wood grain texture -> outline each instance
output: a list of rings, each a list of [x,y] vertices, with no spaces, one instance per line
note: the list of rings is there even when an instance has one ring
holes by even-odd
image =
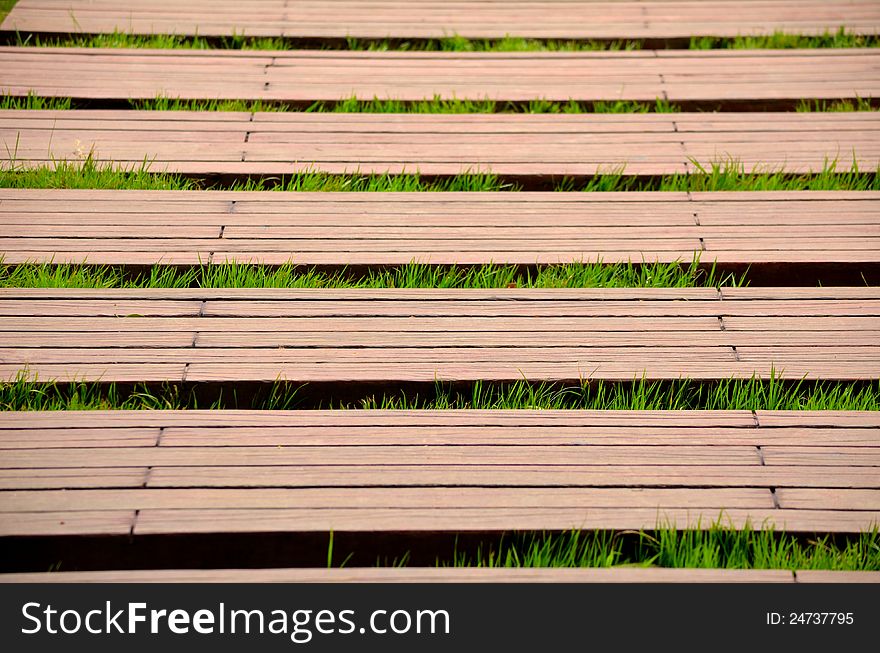
[[[791,531],[852,532],[870,528],[880,516],[880,428],[872,412],[762,412],[760,419],[749,411],[442,410],[438,411],[194,411],[0,412],[0,533],[6,536],[129,533],[134,535],[248,532],[546,530],[581,528],[707,527],[717,520],[742,528],[772,524]]]
[[[237,382],[399,382],[544,380],[578,382],[588,379],[709,379],[777,375],[785,378],[870,379],[880,375],[877,323],[880,301],[875,288],[798,289],[787,296],[784,289],[558,289],[442,290],[128,289],[100,290],[0,289],[0,372],[8,379],[25,372],[42,380]]]
[[[3,167],[47,165],[60,160],[76,163],[90,156],[100,163],[192,174],[287,174],[304,171],[379,173],[420,172],[427,175],[450,175],[472,172],[490,172],[512,176],[623,174],[648,175],[693,172],[696,166],[735,158],[749,171],[785,170],[794,174],[821,170],[831,161],[838,161],[841,169],[857,164],[861,170],[875,170],[880,162],[880,120],[875,112],[832,113],[638,114],[356,114],[281,112],[264,113],[94,110],[50,111],[0,110],[0,138],[10,153],[0,163]]]
[[[870,49],[689,51],[685,50],[645,50],[625,52],[535,53],[370,52],[312,50],[290,51],[229,51],[14,47],[0,47],[0,93],[17,96],[34,95],[99,100],[153,99],[159,96],[183,99],[235,99],[292,102],[335,101],[353,97],[415,101],[431,98],[512,101],[546,100],[565,101],[667,100],[674,102],[789,102],[803,99],[871,98],[880,95],[880,54]]]
[[[601,262],[691,261],[749,264],[807,262],[852,264],[880,262],[880,192],[798,192],[710,193],[690,197],[683,193],[509,193],[298,193],[266,198],[266,193],[237,192],[119,191],[0,189],[0,252],[8,264],[27,262],[118,264],[186,264],[239,261],[309,265],[390,265],[417,262],[436,264]]]
[[[440,38],[454,33],[469,38],[502,38],[507,35],[538,38],[649,39],[686,38],[693,36],[734,36],[742,34],[768,34],[777,31],[818,34],[844,27],[856,33],[875,33],[880,25],[880,10],[872,0],[746,0],[633,0],[611,3],[592,0],[537,2],[504,2],[465,0],[411,3],[404,0],[308,0],[291,4],[282,0],[261,0],[244,4],[230,0],[193,0],[183,5],[172,0],[19,0],[1,27],[22,32],[101,33],[118,31],[139,34],[167,33],[206,36],[279,36],[305,38]]]
[[[222,569],[136,570],[0,574],[0,583],[103,583],[134,582],[139,583],[162,582],[176,583],[195,582],[201,583],[272,582],[295,583],[399,583],[419,582],[438,583],[452,582],[461,583],[523,583],[629,583],[717,583],[756,582],[795,583],[795,575],[786,570],[754,570],[655,568],[567,568],[563,569],[529,568],[498,569],[492,568],[411,568],[355,568],[333,569],[294,568],[272,569]],[[807,573],[805,582],[880,582],[877,572],[798,572],[798,576]]]

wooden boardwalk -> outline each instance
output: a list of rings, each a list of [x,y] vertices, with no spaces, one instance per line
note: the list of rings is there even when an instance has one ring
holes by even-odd
[[[742,34],[765,34],[781,31],[815,34],[844,27],[853,32],[875,34],[880,26],[880,7],[872,0],[636,0],[616,2],[584,0],[490,2],[475,0],[413,2],[406,0],[309,0],[293,2],[286,0],[262,0],[243,3],[239,0],[191,0],[183,4],[174,0],[19,0],[2,25],[2,29],[43,33],[97,33],[118,31],[139,34],[167,33],[206,36],[224,35],[277,36],[312,39],[329,38],[438,38],[455,34],[470,38],[501,38],[507,35],[536,38],[607,39],[678,39],[698,35],[733,37]]]
[[[754,583],[880,583],[880,572],[868,572],[761,570],[614,567],[610,568],[469,568],[361,568],[325,569],[317,568],[137,570],[76,572],[51,572],[0,574],[0,583],[153,583],[157,582],[190,583],[251,583],[255,582],[308,583],[402,583],[420,582],[441,583],[519,583],[630,583]]]
[[[801,99],[880,98],[880,51],[868,49],[658,51],[551,53],[356,52],[346,51],[152,50],[0,47],[0,93],[21,96],[31,93],[42,96],[70,97],[90,100],[151,99],[161,96],[184,99],[241,99],[308,103],[318,100],[340,100],[352,97],[415,100],[434,97],[501,101],[558,100],[597,101],[630,100],[710,103],[793,103]]]
[[[748,171],[818,172],[829,165],[880,172],[880,112],[774,112],[805,101],[880,97],[880,55],[876,49],[674,50],[691,37],[835,31],[880,34],[880,4],[874,0],[450,0],[302,0],[20,0],[0,28],[29,35],[110,33],[281,37],[302,50],[150,50],[0,47],[0,95],[68,97],[92,110],[0,111],[0,170],[85,162],[202,177],[272,177],[300,172],[450,175],[488,171],[535,189],[567,176],[693,174],[715,162],[738,162]],[[516,531],[609,530],[770,527],[807,536],[866,532],[880,525],[880,413],[867,411],[299,410],[0,411],[0,540],[8,571],[41,570],[60,560],[83,573],[0,575],[0,582],[188,581],[377,582],[879,582],[877,573],[716,570],[277,569],[324,547],[329,533],[389,550]],[[880,376],[880,287],[605,289],[0,289],[0,381],[178,384],[199,391],[248,392],[278,380],[309,385],[307,392],[422,389],[440,382],[620,382],[769,378],[875,382]],[[870,273],[880,268],[880,192],[645,193],[272,193],[0,189],[0,254],[5,265],[26,262],[134,265],[244,262],[376,268],[415,262],[434,264],[685,261],[713,262],[791,276],[804,268]],[[347,114],[290,111],[318,100],[390,98],[413,102],[434,96],[499,102],[665,100],[689,112],[640,114]],[[495,53],[331,51],[320,48],[346,38],[416,40],[456,35],[472,38],[636,39],[644,50]],[[210,112],[117,110],[156,96],[198,100],[233,99],[286,103],[285,112]]]
[[[880,415],[871,412],[677,411],[457,411],[141,411],[0,413],[0,483],[0,533],[5,536],[190,534],[203,533],[556,530],[573,528],[649,529],[664,525],[705,527],[717,520],[739,526],[774,525],[792,532],[854,532],[880,522]]]
[[[138,168],[148,162],[152,172],[276,175],[305,171],[380,173],[420,172],[426,175],[449,175],[480,171],[512,176],[589,175],[621,171],[630,175],[659,175],[695,171],[693,160],[703,165],[734,158],[750,170],[784,169],[793,173],[821,170],[829,161],[838,161],[842,170],[856,163],[860,170],[873,171],[880,167],[880,114],[873,112],[838,113],[630,114],[529,115],[513,114],[356,114],[281,112],[256,113],[159,111],[30,111],[0,110],[0,144],[7,153],[0,162],[2,168],[49,165],[60,160],[78,162],[92,154],[97,161]]]
[[[110,290],[0,289],[0,376],[13,379],[25,367],[40,380],[215,382],[393,382],[558,380],[574,382],[587,379],[709,379],[777,375],[795,379],[870,379],[880,377],[880,342],[877,329],[880,315],[880,293],[877,288],[817,288],[703,289],[489,290]]]
[[[880,192],[627,193],[307,193],[56,190],[0,189],[0,254],[6,264],[29,262],[116,264],[194,264],[235,260],[271,264],[383,266],[409,263],[454,264],[508,263],[525,265],[580,261],[625,262],[693,260],[750,265],[770,263],[833,263],[849,266],[880,263]]]

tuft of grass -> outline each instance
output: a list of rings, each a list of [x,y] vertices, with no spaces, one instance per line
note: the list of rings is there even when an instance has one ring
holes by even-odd
[[[316,46],[321,49],[340,49],[354,51],[434,51],[457,52],[527,52],[550,51],[566,52],[581,51],[625,51],[641,49],[642,43],[637,40],[553,40],[529,39],[509,36],[499,39],[469,39],[455,35],[443,38],[420,40],[365,39],[349,38],[334,42],[321,42]],[[147,35],[132,34],[116,30],[106,34],[80,34],[46,38],[36,34],[16,34],[16,45],[39,47],[119,48],[170,49],[232,49],[278,51],[296,49],[303,47],[297,40],[281,37],[250,37],[240,34],[209,39],[198,35],[157,34]]]
[[[37,264],[0,265],[0,288],[373,288],[481,288],[485,289],[515,287],[536,288],[652,287],[656,288],[741,286],[745,284],[745,276],[720,275],[714,267],[700,266],[696,259],[688,263],[655,263],[627,264],[577,263],[542,266],[535,271],[513,265],[439,266],[416,263],[385,269],[371,269],[363,273],[353,274],[345,270],[330,272],[301,268],[291,264],[276,266],[232,262],[191,267],[157,265],[144,272],[130,271],[123,267],[41,263]]]
[[[82,160],[76,161],[57,160],[50,165],[26,167],[17,163],[14,150],[6,153],[10,164],[6,167],[0,166],[0,188],[73,189],[146,190],[190,190],[198,188],[196,182],[178,174],[151,172],[151,162],[146,160],[140,163],[129,166],[115,165],[109,162],[101,162],[96,159],[93,152],[89,152]]]
[[[825,160],[822,169],[807,175],[795,175],[785,172],[783,168],[756,165],[749,172],[739,160],[730,158],[712,161],[705,165],[694,159],[690,160],[696,171],[693,175],[667,175],[660,181],[660,191],[782,191],[805,190],[880,190],[880,168],[872,174],[864,174],[855,162],[848,168],[839,168],[839,160]],[[627,183],[624,177],[620,183]]]
[[[442,38],[413,40],[399,39],[367,39],[349,38],[333,42],[307,43],[309,47],[355,51],[426,51],[449,52],[574,52],[597,51],[633,51],[645,48],[645,41],[640,39],[616,40],[533,39],[508,35],[498,39],[469,39],[456,34]],[[33,34],[16,34],[16,44],[20,46],[51,47],[183,49],[240,49],[274,51],[295,49],[303,46],[302,41],[281,37],[251,37],[240,34],[210,39],[197,35],[158,34],[138,35],[115,31],[107,34],[79,34],[46,38]],[[843,28],[813,36],[777,32],[768,35],[725,37],[692,37],[686,47],[696,50],[727,49],[853,48],[880,46],[880,36],[855,34]]]
[[[413,392],[368,395],[352,403],[341,403],[330,406],[343,408],[399,410],[410,409],[567,409],[630,410],[880,410],[880,383],[796,382],[784,381],[774,374],[767,378],[730,379],[698,384],[687,379],[651,382],[644,379],[635,379],[630,383],[610,383],[603,381],[585,381],[578,385],[564,385],[549,382],[531,383],[524,381],[503,384],[477,382],[461,387],[437,382],[432,392],[423,395]]]
[[[6,94],[0,96],[0,110],[69,110],[72,106],[72,102],[71,98],[57,97],[48,97],[35,95],[32,90],[25,96],[14,96]]]
[[[180,99],[160,95],[154,98],[126,100],[128,107],[134,110],[150,111],[273,112],[392,113],[448,114],[526,113],[537,114],[611,114],[652,113],[676,113],[681,111],[681,107],[661,98],[652,102],[624,100],[585,102],[572,100],[562,101],[536,99],[525,102],[514,102],[490,100],[444,99],[435,94],[432,98],[413,101],[374,98],[370,100],[351,97],[338,101],[317,101],[304,107],[277,101],[234,99]],[[3,95],[0,99],[0,109],[29,110],[68,110],[74,108],[72,99],[37,96],[31,91],[25,96]]]
[[[823,100],[800,100],[796,107],[796,112],[844,112],[867,111],[880,111],[880,104],[873,104],[870,98],[864,98],[858,97],[854,100],[848,99],[843,99],[831,101]]]
[[[768,35],[742,35],[732,38],[703,36],[691,38],[688,48],[692,50],[728,49],[793,49],[836,48],[857,48],[876,47],[880,46],[880,36],[875,34],[867,35],[856,34],[848,31],[842,25],[837,31],[828,30],[819,35],[806,35],[777,31]]]
[[[422,113],[463,114],[486,113],[575,114],[589,113],[612,114],[645,113],[673,113],[681,111],[679,107],[659,97],[653,102],[632,101],[628,100],[583,102],[573,100],[563,101],[554,101],[543,99],[535,99],[524,103],[495,101],[490,99],[477,100],[451,99],[442,99],[438,94],[432,98],[413,102],[390,99],[380,99],[375,97],[371,100],[367,100],[351,97],[339,102],[318,101],[312,104],[305,110],[311,112],[372,113]]]
[[[677,529],[665,525],[651,532],[569,531],[558,533],[523,533],[510,535],[494,542],[482,543],[468,553],[455,547],[449,556],[437,559],[436,565],[442,567],[560,568],[631,566],[677,568],[821,570],[880,571],[880,531],[876,528],[853,537],[820,536],[804,539],[769,528],[737,530],[720,518],[706,529]]]
[[[166,111],[195,111],[226,112],[245,112],[249,113],[264,112],[279,112],[288,110],[286,105],[273,102],[268,102],[260,100],[203,99],[195,100],[184,100],[159,95],[155,98],[140,100],[128,100],[129,105],[133,110]]]
[[[208,190],[350,192],[481,192],[522,191],[522,185],[488,172],[473,172],[447,177],[426,178],[417,173],[387,174],[334,174],[310,171],[277,177],[269,176],[222,182],[197,179],[174,173],[151,172],[152,164],[146,160],[137,165],[124,166],[98,161],[90,151],[81,161],[56,161],[48,165],[26,167],[16,162],[14,151],[7,151],[8,166],[0,166],[0,188],[88,189]],[[591,178],[577,180],[566,177],[547,180],[555,191],[617,192],[624,191],[678,191],[867,190],[880,190],[880,170],[866,173],[854,165],[847,169],[838,167],[838,161],[826,161],[821,170],[805,174],[790,174],[779,168],[756,166],[749,171],[736,159],[719,159],[705,165],[693,159],[694,173],[645,178],[625,174],[625,166],[612,167]]]
[[[0,411],[152,409],[156,408],[183,409],[203,408],[264,410],[316,408],[367,410],[507,409],[680,410],[880,410],[880,382],[784,381],[774,375],[767,379],[729,379],[703,383],[684,379],[673,381],[651,382],[638,378],[629,383],[586,382],[571,386],[549,383],[476,383],[452,386],[438,382],[422,395],[411,389],[393,393],[367,394],[355,399],[339,400],[323,391],[319,398],[306,396],[307,386],[278,381],[262,385],[243,394],[221,388],[211,395],[209,389],[175,384],[148,385],[144,384],[125,385],[78,382],[60,383],[39,379],[23,370],[15,380],[0,384]]]

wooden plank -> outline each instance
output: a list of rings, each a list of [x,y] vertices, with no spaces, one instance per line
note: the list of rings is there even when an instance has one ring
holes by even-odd
[[[876,571],[848,571],[838,572],[827,570],[798,570],[796,573],[796,581],[800,583],[880,583],[880,572]]]
[[[613,193],[604,201],[582,193],[518,193],[511,199],[485,193],[428,193],[358,194],[359,203],[345,193],[291,194],[271,201],[271,214],[253,193],[207,192],[197,195],[161,191],[133,196],[129,191],[56,191],[42,194],[14,189],[0,192],[0,251],[7,263],[84,261],[121,264],[213,261],[221,264],[226,258],[259,262],[291,261],[303,265],[383,265],[417,260],[434,263],[523,263],[576,261],[689,260],[698,255],[703,261],[782,262],[794,260],[849,264],[880,261],[880,193],[805,193],[783,194],[757,192],[748,194],[710,193],[691,200],[685,194],[645,193]]]
[[[580,380],[586,378],[629,380],[642,376],[654,379],[748,377],[773,373],[789,378],[875,378],[880,372],[880,353],[874,328],[880,307],[875,288],[802,289],[787,297],[783,291],[715,289],[528,290],[333,290],[237,289],[118,290],[0,289],[0,370],[8,379],[27,369],[41,379],[133,380],[142,368],[143,380],[192,381],[348,381],[393,382],[449,380]],[[40,320],[39,335],[31,335],[33,320]],[[821,332],[838,323],[832,337]],[[668,321],[655,330],[654,320]],[[759,321],[741,324],[738,319]]]
[[[127,509],[144,511],[151,510],[285,509],[290,508],[320,510],[336,508],[357,509],[392,508],[419,510],[479,508],[491,511],[507,508],[620,508],[685,508],[694,509],[757,508],[772,509],[774,504],[768,490],[761,488],[718,489],[619,488],[320,488],[181,489],[149,488],[123,491],[82,489],[0,492],[0,514],[11,520],[16,513]],[[838,490],[837,493],[870,493],[870,490]]]
[[[0,412],[0,509],[5,535],[100,534],[127,527],[137,534],[351,530],[501,530],[585,528],[653,528],[666,519],[680,527],[705,527],[720,517],[738,527],[772,524],[795,531],[853,532],[867,528],[880,516],[877,451],[880,428],[867,412],[771,412],[768,417],[786,417],[790,425],[762,426],[750,411],[267,411],[195,411]]]
[[[752,429],[756,427],[751,410],[724,410],[691,411],[669,410],[644,411],[558,410],[528,409],[509,411],[464,409],[458,410],[372,410],[368,411],[286,410],[261,411],[226,409],[221,411],[206,409],[194,409],[183,411],[100,410],[84,412],[44,411],[0,412],[0,424],[4,429],[25,428],[86,428],[95,427],[136,428],[153,427],[168,428],[192,426],[194,421],[200,427],[338,427],[348,428],[370,426],[416,427],[459,426],[467,427],[506,426],[583,426],[696,427],[700,428],[726,426]],[[823,425],[831,426],[839,422],[851,427],[850,418],[874,414],[857,411],[818,411],[823,417]],[[790,417],[795,424],[812,425],[806,420],[816,412],[799,411]],[[780,414],[787,415],[788,411],[776,411]]]
[[[36,536],[43,537],[79,535],[125,536],[131,533],[136,517],[134,511],[124,510],[83,510],[79,511],[16,513],[14,519],[6,518],[0,519],[0,537],[19,537]]]
[[[584,582],[623,583],[627,582],[650,583],[738,582],[785,583],[794,582],[793,573],[787,570],[755,570],[616,567],[612,568],[517,568],[507,569],[485,568],[351,568],[335,569],[287,568],[282,569],[132,570],[76,572],[41,572],[0,574],[0,583],[100,583],[133,582],[139,583],[162,582],[173,583],[192,582],[205,583],[212,582],[233,583],[237,582],[332,583],[398,583],[421,582],[437,583],[454,582],[458,583],[505,582],[552,583]],[[829,582],[878,582],[876,572],[831,572],[808,572],[806,582],[816,582],[820,579]]]
[[[679,528],[707,528],[718,521],[736,528],[770,527],[791,532],[859,532],[873,529],[880,520],[880,512],[819,510],[743,509],[659,509],[655,508],[615,508],[569,509],[500,508],[491,510],[463,508],[439,508],[428,511],[395,508],[329,509],[314,512],[307,509],[221,510],[153,509],[140,512],[134,534],[183,533],[288,532],[369,531],[377,522],[390,531],[435,532],[453,530],[459,532],[473,531],[556,530],[608,528],[613,530],[636,529],[652,529],[665,526]]]
[[[855,112],[849,115],[814,113],[745,113],[719,119],[709,114],[462,115],[273,113],[214,115],[196,112],[40,111],[0,111],[0,137],[15,154],[15,166],[40,166],[59,160],[76,162],[91,154],[98,162],[140,167],[146,160],[148,169],[193,174],[288,174],[299,171],[382,173],[420,172],[431,175],[450,175],[479,171],[507,175],[590,175],[621,171],[629,175],[657,175],[693,171],[694,160],[702,165],[732,157],[741,161],[747,169],[784,169],[795,174],[821,170],[828,161],[840,159],[873,171],[880,162],[880,122],[873,112]]]
[[[592,0],[543,2],[480,2],[469,0],[420,2],[415,4],[398,0],[342,0],[297,2],[295,9],[280,0],[265,0],[245,6],[230,0],[215,2],[198,0],[182,5],[163,0],[111,2],[104,0],[20,0],[3,23],[2,29],[25,32],[102,33],[118,31],[140,34],[167,33],[206,36],[248,35],[305,38],[440,38],[454,33],[469,38],[502,38],[508,35],[536,38],[605,39],[679,39],[694,36],[735,36],[741,34],[767,34],[778,31],[818,34],[844,27],[857,33],[875,33],[880,25],[880,13],[870,0],[808,0],[795,3],[782,1],[744,2],[728,0],[694,1],[663,0],[614,2],[610,12],[609,4]]]
[[[500,53],[280,51],[269,54],[244,51],[218,53],[199,50],[151,50],[0,47],[0,92],[12,95],[68,96],[90,99],[150,99],[160,96],[184,99],[238,99],[294,102],[333,101],[351,98],[391,98],[408,101],[430,98],[513,101],[543,100],[568,101],[643,100],[661,98],[671,101],[791,101],[803,98],[854,98],[880,96],[880,78],[876,73],[880,54],[867,50],[825,50],[820,53],[739,51],[705,54],[697,51],[661,56],[658,51],[559,53]]]

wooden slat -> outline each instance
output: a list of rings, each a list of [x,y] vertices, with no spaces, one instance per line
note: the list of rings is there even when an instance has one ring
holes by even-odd
[[[277,36],[305,38],[437,38],[455,34],[470,38],[502,38],[507,35],[537,38],[654,39],[763,34],[781,31],[815,34],[844,27],[857,33],[875,33],[880,25],[880,12],[871,0],[736,0],[666,0],[599,2],[594,0],[539,2],[489,2],[472,0],[409,2],[402,0],[308,0],[290,5],[282,0],[247,2],[196,0],[183,4],[167,0],[113,2],[109,0],[20,0],[3,23],[2,29],[25,32],[100,33],[119,31],[140,34],[167,33],[206,36],[224,35]]]
[[[293,568],[277,569],[148,570],[21,573],[0,575],[0,583],[97,583],[134,582],[138,583],[167,582],[231,583],[239,582],[378,583],[441,582],[530,582],[576,583],[589,582],[613,583],[620,582],[690,582],[795,582],[794,574],[786,570],[757,570],[658,568],[620,568],[526,569],[454,568],[368,568],[322,569]],[[834,583],[880,583],[880,572],[850,571],[798,570],[795,575],[799,583],[829,582]]]
[[[0,90],[3,94],[72,97],[90,99],[152,99],[158,96],[185,99],[237,99],[298,102],[377,97],[412,101],[435,97],[479,100],[524,101],[540,99],[561,101],[642,100],[664,99],[675,102],[760,101],[790,101],[802,99],[875,97],[880,95],[879,54],[870,50],[825,50],[821,52],[742,50],[716,52],[680,51],[590,52],[580,53],[476,53],[285,51],[259,54],[253,51],[211,52],[196,50],[151,50],[0,47]]]
[[[870,528],[880,515],[880,427],[870,412],[767,412],[765,423],[778,416],[785,424],[764,426],[750,411],[302,411],[200,411],[0,412],[0,520],[3,536],[123,533],[132,535],[239,532],[549,530],[584,527],[609,529],[652,528],[667,522],[679,527],[706,527],[719,518],[739,528],[772,524],[793,531],[851,532]]]
[[[880,572],[876,571],[860,571],[838,572],[827,570],[798,570],[796,576],[797,582],[802,583],[876,583],[880,582]]]
[[[880,261],[880,192],[711,193],[692,198],[680,193],[608,193],[598,198],[585,193],[356,193],[296,193],[267,198],[265,193],[204,192],[196,195],[174,191],[37,191],[10,189],[0,191],[0,250],[6,263],[84,261],[119,264],[224,262],[216,252],[225,251],[230,258],[255,262],[292,262],[304,265],[383,265],[416,262],[456,264],[496,262],[526,264],[600,260],[604,262],[700,260],[745,264],[799,262],[854,264]]]
[[[100,290],[0,289],[0,372],[9,379],[26,370],[41,380],[160,381],[220,382],[289,380],[295,382],[398,382],[451,380],[609,380],[748,377],[774,374],[790,378],[865,379],[880,376],[880,353],[876,327],[880,302],[875,288],[798,289],[787,296],[784,290],[747,289],[443,290],[128,289]]]
[[[279,569],[139,570],[0,574],[0,583],[103,583],[126,582],[146,583],[155,582],[210,582],[233,583],[237,582],[332,583],[402,583],[419,582],[442,583],[446,582],[467,583],[493,582],[563,583],[574,582],[628,583],[760,582],[787,583],[794,582],[794,575],[789,570],[751,570],[617,567],[613,568],[516,568],[508,569],[486,568],[411,568],[359,568],[329,569],[289,568]],[[830,572],[808,572],[805,582],[879,582],[876,572]]]
[[[45,165],[60,160],[76,162],[92,154],[97,161],[139,167],[146,162],[149,170],[201,174],[285,174],[301,171],[384,173],[418,172],[439,175],[486,171],[507,175],[594,175],[622,170],[626,174],[657,175],[693,171],[694,161],[706,166],[720,159],[735,158],[748,169],[783,169],[795,173],[821,170],[830,161],[837,160],[846,168],[855,163],[863,170],[874,170],[880,162],[880,121],[875,113],[617,114],[544,115],[530,114],[395,114],[247,113],[104,111],[28,111],[0,110],[0,137],[9,151],[4,167]]]

